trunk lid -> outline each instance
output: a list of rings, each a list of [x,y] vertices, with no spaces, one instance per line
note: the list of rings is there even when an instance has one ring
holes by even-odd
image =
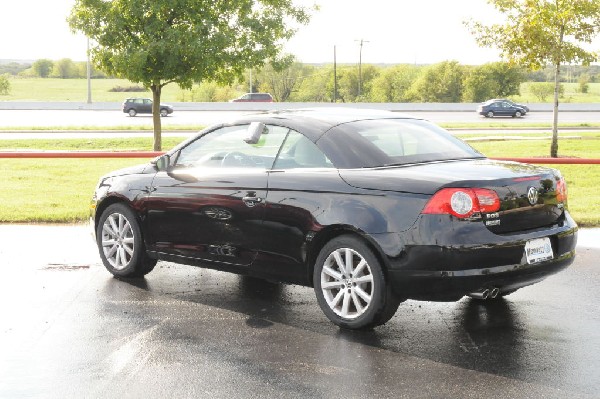
[[[500,199],[500,211],[482,215],[481,221],[492,233],[503,234],[524,231],[552,225],[560,221],[563,216],[566,205],[560,196],[558,186],[561,179],[560,172],[554,169],[513,162],[479,159],[470,160],[439,162],[407,166],[370,169],[340,169],[340,175],[349,184],[358,188],[432,195],[440,189],[448,187],[476,187],[494,190]]]

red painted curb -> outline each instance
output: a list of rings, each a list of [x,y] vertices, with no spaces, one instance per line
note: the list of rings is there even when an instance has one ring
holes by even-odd
[[[3,152],[0,152],[0,158],[153,158],[164,154],[164,152],[140,151],[121,151],[117,152],[99,151],[7,151]]]
[[[153,158],[164,154],[164,152],[144,151],[51,151],[0,151],[0,158]],[[511,161],[535,164],[600,164],[600,159],[572,158],[503,158],[489,158],[494,160]]]

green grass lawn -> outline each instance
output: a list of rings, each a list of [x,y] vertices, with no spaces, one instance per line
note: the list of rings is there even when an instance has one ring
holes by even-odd
[[[0,222],[78,222],[87,220],[91,195],[100,176],[112,170],[146,162],[142,159],[1,159],[0,172],[4,178],[0,189]],[[581,226],[600,226],[600,195],[597,188],[600,184],[600,165],[554,165],[550,167],[559,168],[567,180],[569,192],[569,207],[572,215]],[[100,139],[30,140],[0,140],[0,150],[14,149],[67,150],[148,150],[152,144],[152,138],[129,138],[125,139]],[[471,145],[489,157],[540,157],[549,154],[550,141],[547,134],[538,134],[539,140],[471,141]],[[562,138],[559,142],[559,155],[564,156],[573,156],[589,158],[600,158],[600,133],[577,133],[578,139]],[[185,138],[163,138],[163,147],[168,150]],[[464,134],[459,136],[470,140],[477,136]]]
[[[587,93],[579,93],[579,83],[563,83],[564,89],[564,95],[559,100],[560,103],[596,103],[600,102],[600,83],[589,83],[589,88]],[[520,95],[516,96],[511,96],[512,99],[517,102],[532,103],[540,103],[541,101],[529,91],[527,82],[520,85]],[[546,100],[546,102],[552,102],[553,100],[552,96],[549,96]]]
[[[11,91],[9,95],[1,96],[0,100],[9,101],[64,101],[83,102],[87,101],[87,79],[34,78],[10,78]],[[149,90],[144,92],[110,92],[109,90],[117,86],[126,87],[136,85],[124,79],[93,79],[91,83],[92,85],[92,100],[95,102],[122,102],[125,98],[132,97],[145,97],[152,98],[152,94]],[[161,102],[176,102],[180,89],[176,84],[169,84],[163,88]]]
[[[153,139],[149,137],[141,137],[139,138],[116,138],[94,139],[51,139],[13,140],[0,140],[0,150],[12,150],[16,149],[31,150],[105,150],[110,151],[114,150],[127,151],[152,151]],[[185,137],[162,137],[162,147],[166,150],[170,149],[185,139]]]
[[[3,183],[0,187],[0,222],[78,222],[86,220],[88,215],[90,199],[99,177],[113,170],[146,162],[144,159],[1,159],[0,164],[0,172],[3,177]],[[91,140],[81,139],[49,140],[0,140],[0,150],[19,149],[34,150],[148,150],[152,148],[152,138],[129,138],[125,139],[97,139]],[[163,137],[163,148],[168,149],[181,142],[184,138]]]

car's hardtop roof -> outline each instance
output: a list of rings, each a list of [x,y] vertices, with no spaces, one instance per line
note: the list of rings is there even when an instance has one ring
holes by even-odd
[[[341,124],[359,121],[389,119],[423,120],[420,118],[416,118],[406,114],[382,110],[364,109],[341,107],[321,107],[319,108],[310,108],[283,110],[258,113],[245,115],[239,118],[230,120],[224,123],[216,124],[203,129],[200,133],[201,135],[221,127],[247,124],[258,121],[266,124],[282,126],[295,130],[303,134],[314,143],[326,132],[330,129]],[[169,153],[174,153],[196,139],[196,135],[181,143],[169,151]]]
[[[335,126],[346,123],[365,120],[384,119],[418,119],[405,114],[381,110],[334,107],[324,107],[320,108],[313,108],[297,109],[274,111],[246,115],[229,123],[230,125],[247,123],[255,121],[259,121],[268,124],[282,125],[302,132],[310,139],[315,141],[326,131]]]
[[[490,99],[485,102],[486,103],[497,102],[504,101],[509,103],[516,104],[515,102],[509,99],[501,98],[497,98],[495,99]]]
[[[301,132],[305,134],[308,138],[314,141],[318,140],[322,134],[333,127],[346,123],[365,120],[382,119],[418,119],[405,114],[395,112],[371,109],[352,108],[340,107],[322,107],[318,108],[307,108],[272,111],[254,114],[246,115],[227,124],[240,124],[258,121],[267,124],[282,125]]]

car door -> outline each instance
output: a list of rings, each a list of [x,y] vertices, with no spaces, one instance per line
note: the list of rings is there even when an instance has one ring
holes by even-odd
[[[494,114],[495,116],[499,116],[504,115],[503,113],[503,109],[500,102],[497,101],[490,104],[490,109]]]
[[[341,180],[337,171],[332,164],[315,144],[299,132],[290,130],[269,176],[268,190],[262,234],[258,255],[252,269],[255,274],[275,278],[282,281],[307,284],[306,261],[306,247],[310,237],[322,228],[315,216],[327,211],[331,202],[331,194],[336,191],[336,186],[340,184]]]
[[[271,167],[285,135],[279,129],[268,129],[257,144],[248,144],[243,140],[247,135],[248,125],[237,125],[217,128],[191,142],[174,155],[171,164],[166,170],[158,172],[154,178],[146,206],[149,249],[156,251],[162,256],[178,257],[185,263],[185,259],[216,263],[247,266],[251,264],[255,256],[263,218],[267,188],[267,172]]]
[[[152,113],[152,104],[153,104],[152,100],[148,99],[144,99],[143,102],[142,109],[141,113]]]
[[[502,115],[505,116],[512,116],[514,110],[511,104],[510,104],[506,102],[501,102],[500,105],[501,105]]]

